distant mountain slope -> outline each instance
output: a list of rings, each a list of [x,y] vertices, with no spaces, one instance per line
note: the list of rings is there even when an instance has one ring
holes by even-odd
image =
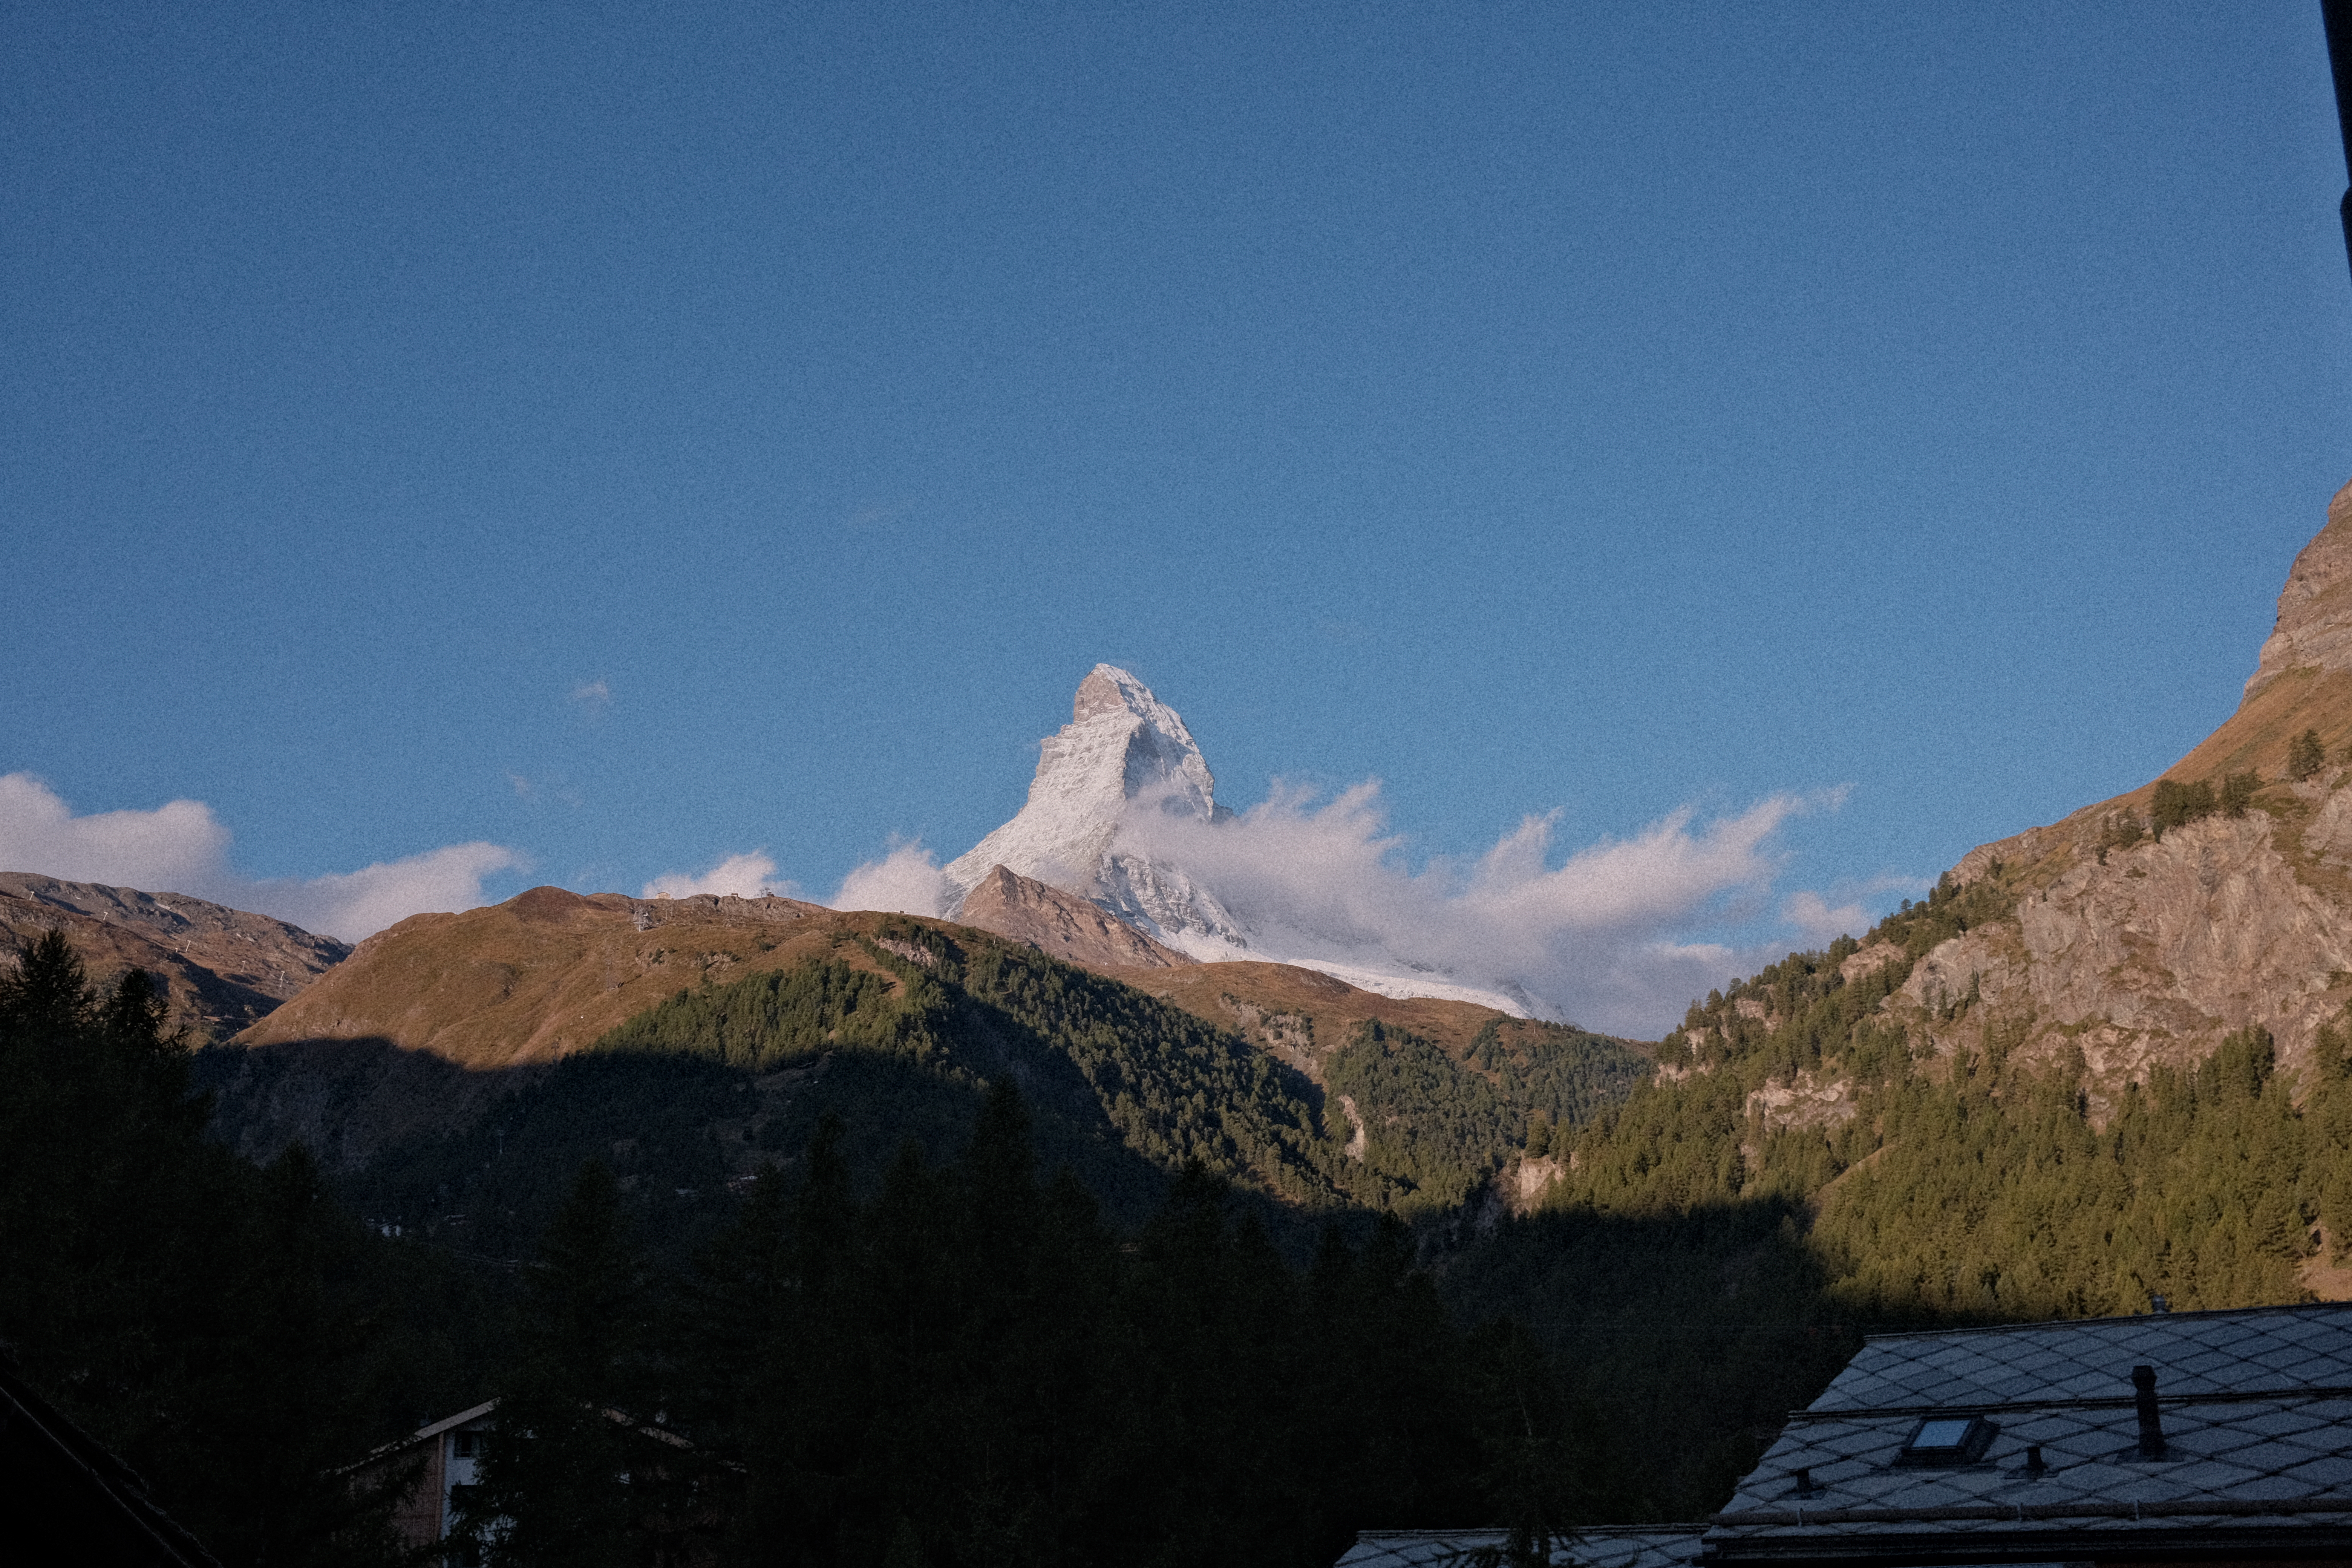
[[[299,1137],[343,1173],[404,1167],[450,1185],[444,1148],[536,1124],[606,1128],[605,1143],[716,1137],[721,1154],[691,1189],[798,1148],[826,1107],[866,1128],[869,1148],[886,1152],[901,1138],[951,1147],[985,1078],[1008,1070],[1035,1089],[1060,1147],[1103,1192],[1141,1192],[1132,1173],[1196,1158],[1286,1204],[1424,1207],[1454,1202],[1513,1164],[1532,1117],[1565,1124],[1621,1098],[1649,1063],[1623,1044],[1458,1003],[1373,996],[1312,972],[1264,964],[1136,966],[1089,973],[1019,940],[901,915],[836,911],[777,899],[647,900],[539,889],[490,909],[413,918],[365,942],[344,966],[198,1067],[218,1099],[220,1132],[257,1158]],[[1081,901],[1007,882],[1008,907],[1107,922],[1088,939],[1147,959],[1157,950]],[[677,1068],[613,1066],[615,1055],[675,1059]],[[696,1079],[701,1062],[742,1081]],[[419,1174],[395,1183],[410,1208]],[[677,1152],[674,1175],[703,1157]]]
[[[1040,951],[1090,969],[1115,967],[1163,969],[1192,964],[1196,961],[1160,943],[1089,901],[997,865],[967,894],[958,912],[958,922],[1035,946]]]
[[[644,900],[541,887],[497,905],[465,911],[415,915],[362,942],[344,965],[237,1039],[242,1047],[271,1046],[293,1041],[378,1038],[476,1070],[544,1063],[586,1046],[623,1021],[684,988],[795,963],[835,944],[838,917],[821,906],[780,898]]]
[[[1699,1002],[1657,1047],[1658,1076],[1581,1130],[1549,1197],[1559,1215],[1646,1221],[1765,1205],[1798,1210],[1824,1309],[2008,1318],[2143,1310],[2154,1295],[2196,1308],[2254,1305],[2352,1288],[2341,1263],[2352,1235],[2352,486],[2290,574],[2274,632],[2234,715],[2158,781],[1969,853],[1927,898],[1821,952],[1795,954]]]
[[[185,1024],[199,1040],[224,1039],[266,1016],[352,952],[349,945],[274,919],[182,895],[70,881],[32,873],[0,871],[0,947],[18,947],[52,927],[65,930],[96,981],[106,985],[129,968],[145,969],[164,986],[174,1026]]]

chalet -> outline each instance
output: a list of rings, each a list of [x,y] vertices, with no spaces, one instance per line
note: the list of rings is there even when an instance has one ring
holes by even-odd
[[[415,1477],[393,1518],[403,1542],[424,1558],[434,1544],[446,1542],[442,1561],[450,1568],[472,1568],[483,1559],[479,1540],[452,1533],[467,1489],[476,1483],[484,1447],[496,1425],[497,1400],[491,1400],[436,1421],[378,1449],[346,1471],[357,1479],[398,1475],[414,1468]],[[671,1463],[676,1453],[692,1448],[684,1437],[658,1425],[645,1424],[616,1409],[604,1409],[602,1415],[642,1440],[642,1462],[650,1475]]]
[[[1641,1546],[1657,1558],[1619,1563],[1629,1531],[1589,1531],[1554,1548],[1553,1563],[1595,1568],[1939,1568],[2002,1564],[2077,1568],[2215,1568],[2215,1564],[2352,1564],[2352,1304],[2329,1303],[1874,1336],[1811,1405],[1797,1413],[1719,1515]],[[1366,1533],[1340,1562],[1347,1568],[1453,1561],[1500,1543],[1500,1535]]]
[[[497,1401],[488,1401],[428,1425],[377,1450],[353,1470],[361,1477],[394,1473],[415,1465],[417,1476],[394,1513],[394,1524],[405,1546],[421,1551],[450,1538],[452,1518],[465,1489],[474,1482],[482,1443],[492,1426]],[[459,1542],[450,1553],[452,1565],[470,1562],[477,1554],[470,1542]]]

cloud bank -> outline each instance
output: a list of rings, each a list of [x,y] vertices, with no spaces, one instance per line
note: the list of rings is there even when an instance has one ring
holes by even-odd
[[[1520,997],[1533,1010],[1603,1030],[1648,1035],[1671,1027],[1690,1001],[1759,954],[1693,937],[1695,931],[1748,922],[1761,911],[1783,860],[1770,841],[1790,816],[1837,797],[1777,795],[1735,814],[1702,821],[1694,808],[1677,809],[1627,839],[1603,839],[1552,865],[1556,816],[1528,816],[1471,864],[1435,859],[1416,871],[1402,865],[1403,839],[1390,833],[1377,783],[1365,783],[1321,804],[1309,793],[1280,788],[1266,802],[1222,825],[1139,808],[1122,825],[1121,844],[1183,868],[1244,925],[1267,954],[1407,973],[1430,973]]]
[[[1675,810],[1627,838],[1601,840],[1554,863],[1556,816],[1528,816],[1474,861],[1407,865],[1405,838],[1391,831],[1377,782],[1367,782],[1330,798],[1280,785],[1266,802],[1221,824],[1161,812],[1151,799],[1134,802],[1119,826],[1118,849],[1179,868],[1252,934],[1251,955],[1449,982],[1515,997],[1529,1011],[1606,1031],[1653,1037],[1674,1026],[1694,997],[1783,955],[1791,944],[1815,948],[1872,922],[1862,902],[1832,905],[1819,891],[1795,891],[1778,901],[1777,920],[1792,940],[1736,946],[1706,934],[1769,921],[1785,858],[1774,837],[1794,816],[1840,805],[1843,791],[1777,795],[1734,813],[1706,819],[1691,806]],[[919,842],[906,842],[849,873],[831,905],[939,916],[954,908],[957,892]]]
[[[850,872],[828,904],[834,909],[877,910],[928,916],[942,916],[957,902],[957,890],[940,871],[934,856],[917,840],[895,843],[884,859],[861,865]]]
[[[799,890],[792,881],[776,879],[777,864],[762,850],[724,858],[709,870],[698,877],[679,872],[664,873],[646,884],[640,896],[648,899],[680,898],[707,895],[754,898],[771,895],[795,898]]]
[[[483,878],[524,864],[515,851],[486,841],[450,846],[407,858],[310,879],[256,879],[234,872],[226,858],[232,836],[203,802],[179,799],[150,811],[129,810],[75,816],[67,803],[32,774],[0,774],[0,868],[82,881],[176,892],[286,920],[311,931],[354,942],[413,913],[468,909],[484,903]]]

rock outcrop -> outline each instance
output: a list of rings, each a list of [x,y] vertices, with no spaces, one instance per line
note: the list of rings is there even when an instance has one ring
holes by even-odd
[[[2257,669],[2245,685],[2248,695],[2274,677],[2294,668],[2352,672],[2352,484],[2348,484],[2331,500],[2326,525],[2295,559],[2281,595],[2274,630],[2261,650]]]
[[[2184,1066],[2210,1053],[2222,1033],[2253,1025],[2270,1029],[2288,1068],[2305,1065],[2320,1027],[2352,1002],[2352,773],[2333,762],[2305,780],[2288,779],[2289,748],[2306,731],[2316,731],[2330,760],[2352,747],[2352,485],[2333,498],[2326,527],[2298,556],[2280,598],[2277,621],[2235,714],[2163,776],[2189,785],[2251,772],[2261,786],[2242,816],[2210,815],[2153,836],[2149,812],[2155,783],[1969,853],[1952,874],[1963,885],[1996,878],[2015,898],[2011,914],[1947,942],[1923,957],[1890,1006],[1948,1049],[1969,1043],[1990,1020],[2034,1054],[2081,1049],[2095,1086],[2112,1092],[2158,1060]]]
[[[1048,955],[1088,968],[1172,968],[1195,961],[1157,942],[1089,901],[1013,872],[999,864],[966,897],[957,916],[961,923],[1032,945]]]
[[[0,948],[20,948],[51,928],[62,929],[76,947],[92,980],[103,988],[131,968],[143,969],[161,984],[170,1006],[172,1026],[185,1026],[198,1041],[225,1039],[267,1016],[351,953],[350,945],[264,915],[239,910],[180,894],[68,881],[34,873],[0,872]]]
[[[1039,761],[1024,809],[942,870],[966,900],[998,867],[1079,896],[1166,944],[1210,957],[1243,952],[1250,945],[1239,921],[1181,868],[1135,848],[1123,830],[1133,812],[1213,822],[1230,816],[1214,803],[1213,774],[1182,719],[1130,673],[1099,663],[1077,687],[1071,722],[1041,743]]]

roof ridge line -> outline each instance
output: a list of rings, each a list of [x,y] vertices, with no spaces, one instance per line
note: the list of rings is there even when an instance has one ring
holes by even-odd
[[[2053,1328],[2074,1329],[2104,1324],[2138,1322],[2159,1319],[2214,1319],[2282,1313],[2307,1315],[2330,1311],[2352,1311],[2352,1302],[2317,1301],[2243,1308],[2124,1314],[2095,1318],[2041,1320],[2033,1321],[1928,1330],[1899,1331],[1864,1335],[1865,1344],[1907,1340],[1998,1334]]]
[[[1937,1414],[1994,1414],[2022,1411],[2110,1408],[2126,1409],[2136,1407],[2137,1394],[2007,1401],[1953,1401],[1924,1405],[1809,1408],[1790,1412],[1788,1421],[1827,1420],[1869,1416],[1891,1416]],[[2314,1384],[2290,1388],[2244,1391],[2227,1389],[2182,1394],[2158,1394],[2158,1404],[2172,1406],[2203,1404],[2248,1403],[2267,1400],[2310,1400],[2352,1398],[2352,1384]]]

